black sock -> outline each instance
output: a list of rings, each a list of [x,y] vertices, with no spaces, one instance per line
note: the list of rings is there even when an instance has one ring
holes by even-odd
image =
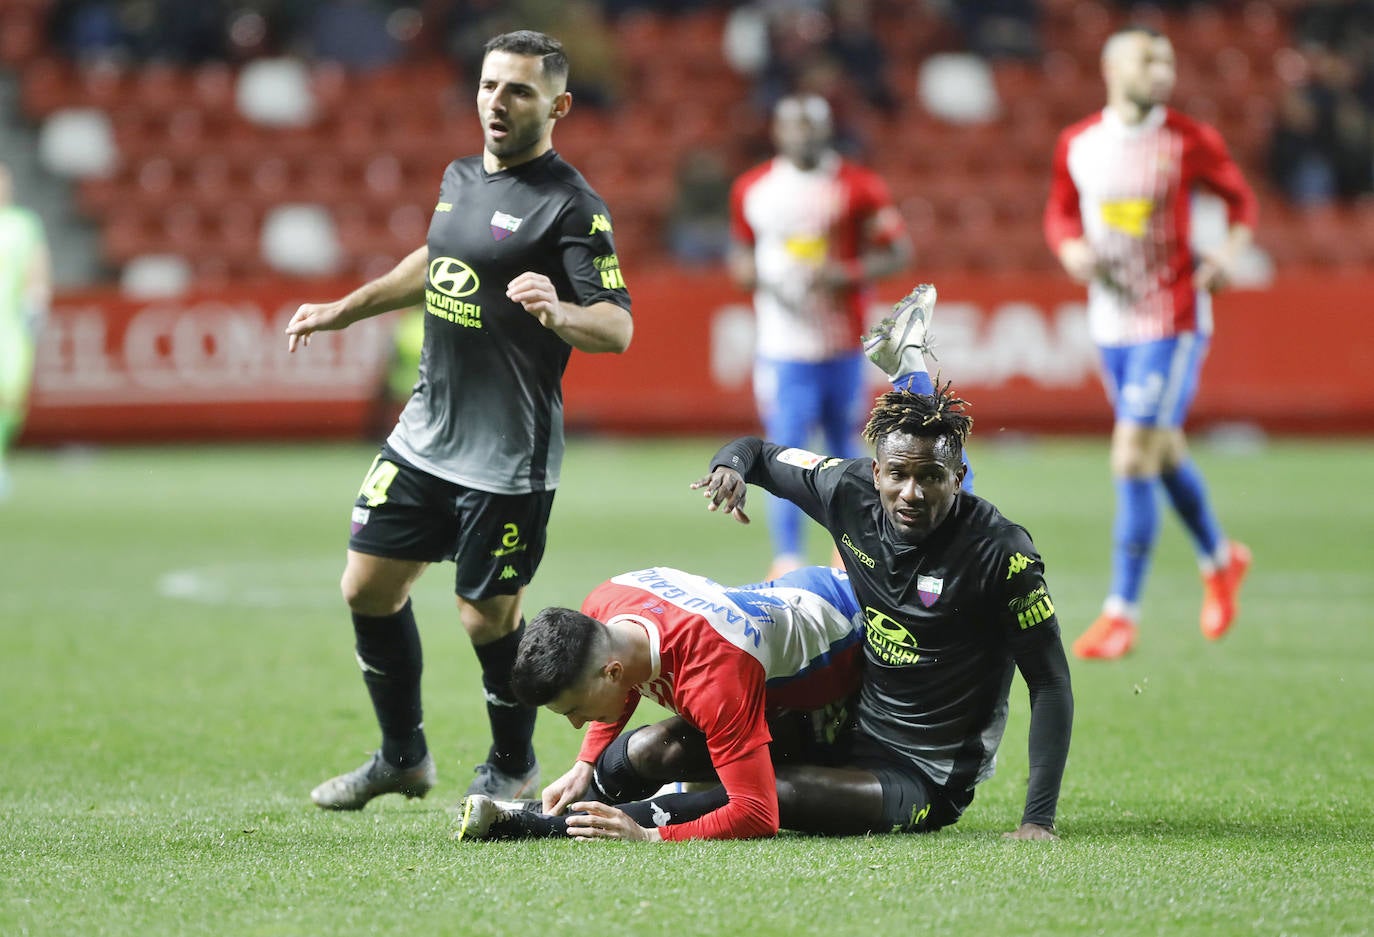
[[[649,828],[686,822],[697,819],[726,805],[730,801],[723,787],[718,786],[705,792],[678,793],[659,796],[644,800],[616,805],[642,827]],[[487,838],[496,840],[563,837],[567,835],[567,818],[578,814],[554,816],[528,811],[518,811],[494,824]]]
[[[610,804],[621,804],[644,799],[660,788],[663,782],[645,779],[636,771],[627,753],[630,737],[645,727],[641,726],[633,731],[623,733],[610,743],[598,758],[594,766],[593,780],[587,793],[587,799]]]
[[[487,838],[493,840],[504,840],[561,837],[566,836],[566,825],[567,815],[553,816],[526,811],[520,811],[514,813],[509,817],[493,824]]]
[[[649,828],[686,822],[697,819],[728,804],[729,798],[723,787],[718,786],[706,791],[660,795],[644,800],[616,805],[641,826]]]
[[[382,733],[382,756],[390,764],[403,768],[413,766],[425,757],[427,749],[423,728],[421,699],[422,647],[411,604],[408,599],[402,609],[392,615],[376,617],[353,613],[352,617],[356,640],[355,649]]]
[[[482,669],[482,679],[493,742],[486,760],[506,775],[519,776],[529,771],[535,763],[532,739],[537,709],[519,704],[510,689],[510,676],[519,642],[526,625],[523,618],[517,630],[492,642],[474,648]]]

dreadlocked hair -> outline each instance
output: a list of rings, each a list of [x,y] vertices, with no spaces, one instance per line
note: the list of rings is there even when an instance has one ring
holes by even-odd
[[[907,391],[894,390],[884,393],[877,402],[863,431],[863,439],[876,445],[892,433],[902,433],[917,437],[948,439],[956,457],[962,453],[963,447],[972,430],[973,418],[961,412],[969,404],[951,392],[952,382],[946,381],[942,387],[937,379],[933,394],[914,394]]]

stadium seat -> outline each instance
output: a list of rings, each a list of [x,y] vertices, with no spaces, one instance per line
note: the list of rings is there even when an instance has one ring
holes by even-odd
[[[0,64],[13,68],[22,68],[42,54],[46,44],[41,13],[36,9],[8,5],[0,11]]]

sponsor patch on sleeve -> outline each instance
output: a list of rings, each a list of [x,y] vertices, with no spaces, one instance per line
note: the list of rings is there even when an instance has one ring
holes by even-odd
[[[779,462],[805,469],[814,468],[826,459],[825,457],[806,450],[794,447],[783,450],[776,456]]]

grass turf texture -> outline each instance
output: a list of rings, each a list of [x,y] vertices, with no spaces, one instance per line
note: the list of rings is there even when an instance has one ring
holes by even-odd
[[[1368,780],[1374,759],[1374,634],[1369,627],[1374,502],[1366,497],[1371,445],[1299,442],[1239,455],[1199,448],[1221,518],[1256,554],[1236,631],[1216,645],[1198,634],[1199,579],[1179,525],[1166,517],[1148,589],[1138,651],[1120,663],[1073,663],[1078,720],[1059,813],[1060,843],[1011,843],[999,836],[1019,820],[1026,774],[1024,685],[1017,679],[999,767],[958,826],[936,835],[694,844],[452,843],[452,808],[485,750],[486,729],[475,661],[450,605],[451,565],[430,570],[415,597],[425,648],[427,726],[441,785],[423,802],[386,796],[358,814],[325,814],[308,803],[308,789],[328,775],[359,764],[376,741],[373,718],[352,657],[350,625],[337,591],[351,500],[372,453],[371,447],[130,449],[79,453],[21,452],[13,464],[14,497],[0,506],[0,695],[0,934],[686,934],[1357,934],[1373,929],[1374,817]],[[599,579],[633,568],[668,563],[733,583],[758,578],[768,563],[762,496],[751,495],[752,527],[708,514],[688,487],[716,442],[577,442],[571,446],[546,558],[528,605],[576,604]],[[1096,614],[1107,577],[1111,499],[1103,440],[974,447],[979,490],[1032,531],[1068,641]],[[544,713],[536,739],[547,781],[571,763],[579,734]],[[829,546],[813,533],[813,557],[824,560]]]

